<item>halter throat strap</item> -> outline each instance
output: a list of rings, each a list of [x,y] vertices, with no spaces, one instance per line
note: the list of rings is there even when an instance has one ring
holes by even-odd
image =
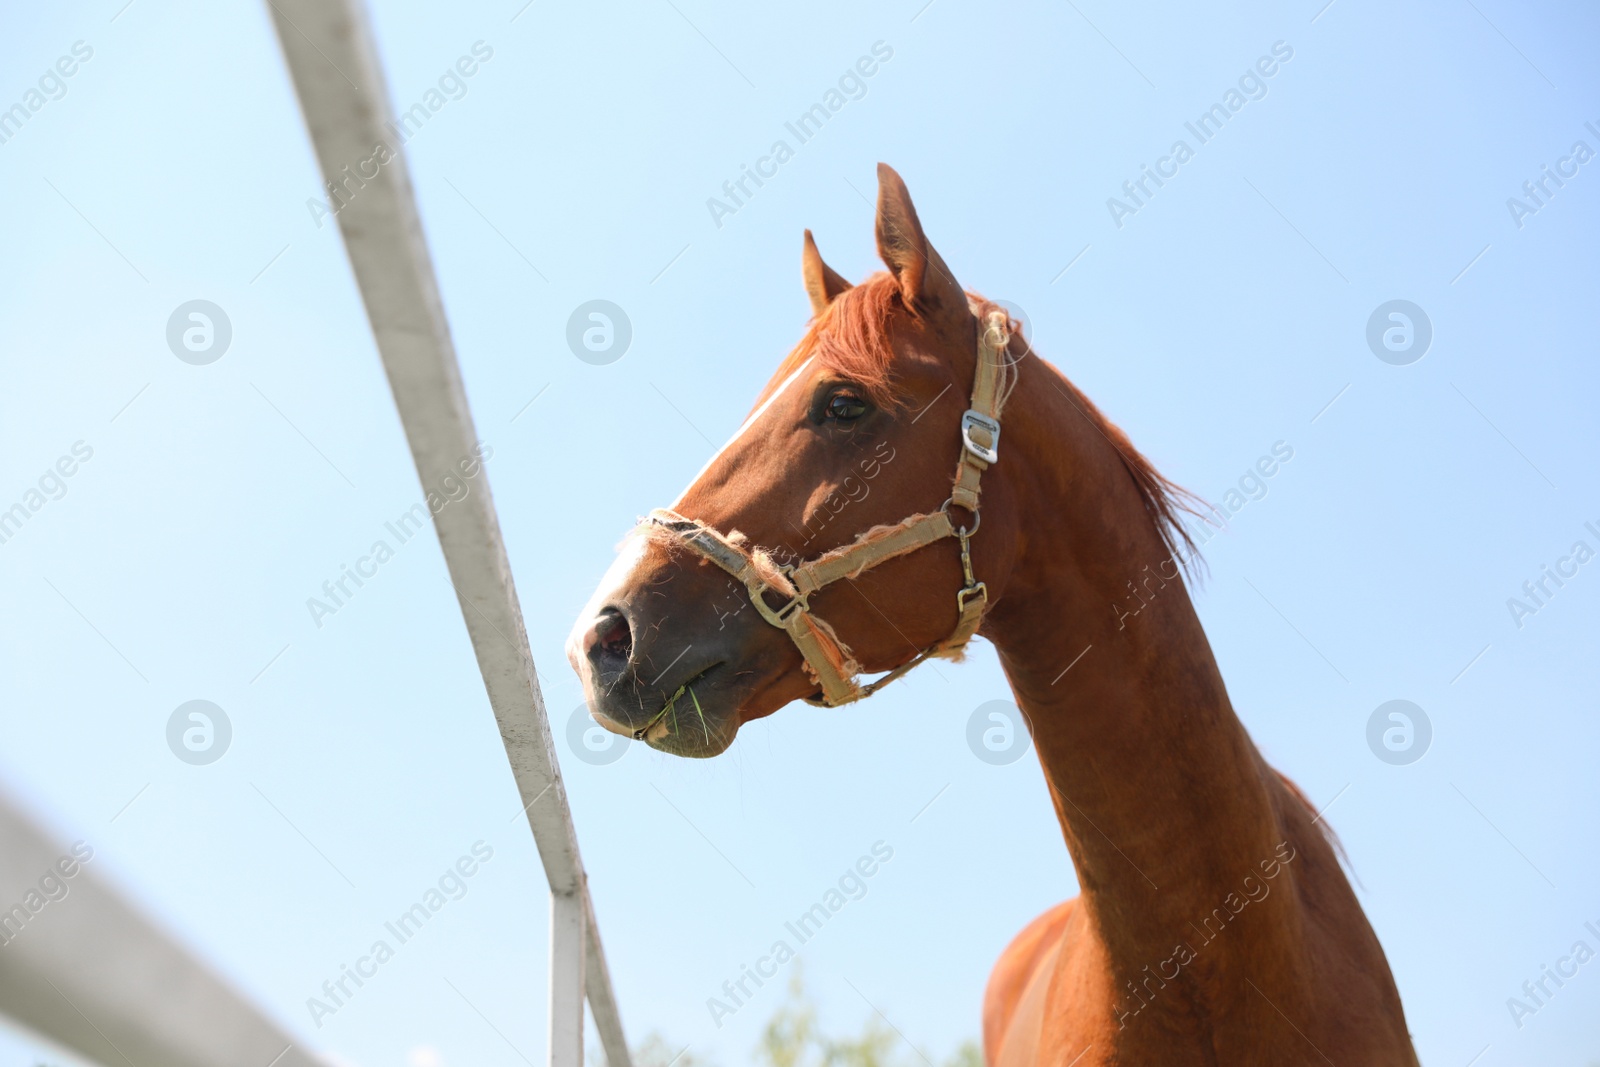
[[[665,509],[654,510],[640,524],[715,565],[743,584],[760,617],[789,635],[821,690],[821,699],[809,702],[833,707],[860,700],[902,676],[928,658],[958,655],[978,630],[989,602],[986,585],[974,579],[969,542],[981,523],[979,510],[982,473],[998,460],[999,418],[1014,367],[1008,356],[1009,320],[1004,310],[975,310],[979,319],[979,336],[971,406],[961,416],[961,445],[949,500],[937,511],[913,514],[895,525],[870,528],[851,542],[798,565],[780,566],[764,550],[747,546],[739,535],[727,536],[707,525]],[[827,586],[949,537],[958,538],[964,582],[956,592],[956,623],[949,636],[865,686],[857,681],[861,669],[831,627],[811,611],[809,597]],[[954,525],[950,507],[962,507],[974,517],[972,527]],[[775,608],[769,596],[784,600]]]

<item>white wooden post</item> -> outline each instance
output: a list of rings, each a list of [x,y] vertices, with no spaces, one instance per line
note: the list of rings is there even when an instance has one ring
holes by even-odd
[[[384,145],[391,153],[373,176],[362,169],[359,194],[345,200],[336,216],[423,488],[431,489],[457,476],[478,442],[403,153],[394,132],[393,115],[363,0],[267,0],[324,178],[332,184],[350,180],[353,166]],[[571,814],[486,471],[478,470],[471,493],[432,517],[551,894],[550,1067],[581,1067],[585,989],[610,1067],[630,1067],[630,1058],[597,933]]]
[[[583,897],[576,893],[551,893],[549,999],[549,1067],[583,1067],[584,1003],[587,911]]]

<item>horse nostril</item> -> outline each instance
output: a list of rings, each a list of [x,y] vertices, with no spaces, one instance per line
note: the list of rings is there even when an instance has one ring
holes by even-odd
[[[618,609],[609,607],[603,609],[585,636],[584,651],[590,661],[599,664],[603,661],[608,661],[613,665],[625,663],[632,657],[632,640],[631,629],[626,618]]]

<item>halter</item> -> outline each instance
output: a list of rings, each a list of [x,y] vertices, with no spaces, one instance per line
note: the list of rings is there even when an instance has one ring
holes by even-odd
[[[822,699],[807,702],[831,708],[863,699],[930,658],[957,655],[976,633],[988,604],[987,585],[974,579],[969,542],[980,526],[979,495],[981,473],[998,460],[999,413],[1014,383],[1014,363],[1007,358],[1009,319],[1003,310],[990,310],[982,314],[971,406],[961,417],[961,450],[950,496],[937,512],[915,514],[894,525],[870,528],[850,543],[802,564],[779,566],[766,551],[746,547],[737,533],[730,538],[707,525],[665,509],[654,510],[640,523],[650,532],[662,532],[743,583],[760,617],[788,634],[821,688]],[[811,612],[809,597],[837,580],[852,579],[881,563],[953,536],[959,540],[964,583],[956,592],[957,623],[949,636],[865,686],[856,681],[860,669],[831,626]],[[972,528],[955,525],[948,511],[953,504],[974,516]],[[765,597],[769,591],[788,599],[781,607],[773,608]]]

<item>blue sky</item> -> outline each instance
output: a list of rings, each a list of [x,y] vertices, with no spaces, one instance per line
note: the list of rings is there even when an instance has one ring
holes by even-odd
[[[580,696],[560,642],[637,514],[670,502],[738,422],[808,315],[798,271],[802,227],[848,279],[875,270],[871,202],[879,159],[903,173],[930,236],[963,284],[1023,308],[1036,341],[1171,477],[1216,501],[1281,441],[1294,453],[1210,544],[1197,603],[1238,711],[1268,758],[1329,810],[1395,973],[1425,1063],[1585,1065],[1600,1056],[1600,963],[1590,964],[1518,1028],[1505,1003],[1600,921],[1595,823],[1600,562],[1587,562],[1528,617],[1506,605],[1581,540],[1600,551],[1596,351],[1600,161],[1562,163],[1580,140],[1600,152],[1593,8],[1499,2],[1176,5],[972,5],[953,0],[767,10],[686,0],[580,5],[510,2],[372,8],[393,102],[409,109],[480,42],[493,55],[455,83],[406,147],[542,678],[626,1027],[728,1065],[743,1063],[782,992],[771,985],[719,1029],[705,1003],[880,840],[894,855],[800,955],[827,1024],[845,1030],[879,1011],[935,1062],[974,1035],[986,973],[1009,937],[1076,887],[1035,759],[985,764],[965,742],[973,710],[1009,694],[991,650],[923,668],[866,704],[834,711],[795,706],[751,727],[716,761],[683,762],[639,749],[603,766],[578,760],[565,738]],[[114,1],[30,11],[0,41],[0,105],[42,103],[0,147],[0,353],[0,508],[42,503],[0,548],[6,699],[0,782],[65,837],[93,843],[93,864],[317,1049],[361,1067],[519,1063],[544,1056],[546,890],[435,540],[413,538],[319,628],[305,606],[421,495],[336,229],[307,206],[321,185],[264,5]],[[479,840],[495,851],[465,891],[339,1013],[314,1027],[305,1002]],[[568,316],[594,298],[623,307],[634,336],[621,360],[592,366],[566,347]],[[168,717],[195,698],[224,708],[234,736],[218,762],[194,767],[166,747]],[[1368,718],[1396,698],[1424,709],[1433,737],[1422,759],[1391,766],[1367,747]],[[233,336],[221,359],[194,366],[167,347],[168,318],[197,298],[223,308]],[[1367,346],[1368,318],[1392,299],[1421,307],[1433,337],[1422,359],[1395,366]],[[878,45],[893,53],[804,145],[784,130]],[[1278,45],[1292,53],[1206,144],[1185,130]],[[781,138],[795,151],[731,216],[706,205]],[[1106,204],[1183,139],[1194,154],[1129,216]],[[1530,216],[1507,207],[1546,166],[1578,169]],[[80,41],[93,53],[57,82],[45,74]],[[93,455],[58,482],[45,477],[80,441]]]

